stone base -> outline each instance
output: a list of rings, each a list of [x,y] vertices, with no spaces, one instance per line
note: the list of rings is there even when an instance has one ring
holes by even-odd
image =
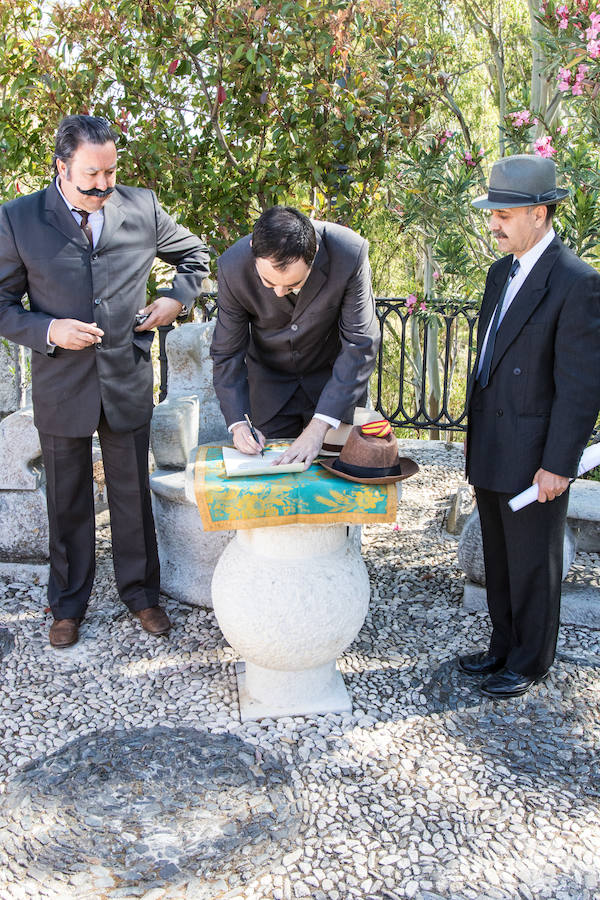
[[[49,563],[13,562],[6,562],[0,562],[0,579],[4,581],[15,582],[31,585],[37,585],[44,586],[48,584],[49,576]]]
[[[263,669],[264,676],[269,679],[271,688],[278,679],[284,681],[287,694],[287,698],[278,704],[269,701],[263,702],[250,695],[247,684],[246,663],[242,661],[236,663],[236,672],[241,722],[254,721],[266,718],[279,718],[284,716],[337,714],[352,713],[352,702],[341,674],[335,667],[335,662],[319,668],[316,679],[313,677],[315,670],[292,672],[284,672]],[[326,690],[322,688],[324,676],[320,669],[332,667]],[[315,679],[320,684],[317,697],[314,692]],[[255,671],[261,668],[254,666]]]
[[[577,549],[586,552],[600,552],[600,482],[578,479],[571,485],[568,510],[568,523],[575,533]]]
[[[211,582],[214,570],[221,553],[231,539],[233,532],[204,532],[196,503],[186,498],[185,471],[157,469],[150,475],[150,482],[161,571],[161,591],[174,599],[191,605],[211,607]]]
[[[562,584],[562,592],[560,620],[562,624],[600,628],[600,589],[592,586],[566,584]],[[470,612],[487,610],[486,588],[466,580],[463,596],[463,607]]]

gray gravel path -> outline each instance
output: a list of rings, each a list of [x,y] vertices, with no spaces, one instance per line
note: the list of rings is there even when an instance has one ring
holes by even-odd
[[[483,699],[475,683],[456,671],[456,654],[485,645],[489,632],[485,613],[467,614],[461,608],[463,577],[456,564],[456,540],[442,529],[447,503],[462,475],[462,456],[454,445],[414,450],[422,471],[405,484],[398,524],[365,528],[364,552],[373,585],[370,610],[362,632],[338,663],[354,700],[354,715],[294,718],[239,724],[232,649],[225,644],[211,611],[165,603],[176,626],[166,640],[145,635],[117,601],[112,574],[108,527],[99,531],[100,562],[93,597],[78,645],[66,651],[52,651],[47,642],[49,620],[42,588],[16,582],[0,585],[0,899],[9,898],[193,898],[197,900],[328,900],[417,898],[423,900],[592,900],[600,897],[600,631],[562,626],[557,661],[547,681],[521,698],[500,704]],[[576,561],[582,573],[598,584],[599,555],[587,554]]]

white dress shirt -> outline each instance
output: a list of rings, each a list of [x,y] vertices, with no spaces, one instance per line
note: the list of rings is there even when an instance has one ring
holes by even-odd
[[[506,313],[532,269],[555,237],[555,230],[551,227],[549,231],[529,250],[519,258],[519,268],[510,282],[505,294],[498,323],[499,328]],[[480,355],[477,376],[479,376],[481,369],[490,332],[494,318],[492,314],[485,336]]]

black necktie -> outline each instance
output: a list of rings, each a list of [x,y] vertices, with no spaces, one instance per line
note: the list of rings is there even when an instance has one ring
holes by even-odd
[[[89,215],[89,211],[73,208],[81,217],[80,227],[86,236],[91,247],[93,247],[93,236],[92,229],[88,222]]]
[[[477,379],[481,388],[485,388],[488,384],[497,331],[503,304],[506,293],[511,282],[519,267],[519,260],[514,260],[512,264],[507,278],[498,301],[489,334],[479,374]]]

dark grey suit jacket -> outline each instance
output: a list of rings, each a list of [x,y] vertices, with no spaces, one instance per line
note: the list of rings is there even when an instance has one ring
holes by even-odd
[[[96,247],[92,250],[53,182],[47,189],[9,202],[0,207],[0,334],[32,349],[32,393],[35,423],[41,432],[72,437],[91,435],[98,424],[101,403],[111,429],[125,432],[147,423],[152,413],[152,366],[149,352],[153,333],[134,333],[135,312],[146,305],[146,284],[155,256],[178,267],[171,289],[159,291],[189,306],[199,293],[202,279],[208,272],[208,250],[200,240],[171,219],[160,206],[152,190],[119,186],[104,207],[104,226]],[[46,341],[49,323],[55,318],[73,318],[98,324],[104,331],[103,344],[83,350],[48,349]],[[28,295],[29,309],[23,308],[22,297]]]
[[[278,298],[272,290],[263,286],[257,274],[248,236],[238,241],[220,257],[218,269],[218,315],[211,350],[214,366],[214,384],[227,425],[242,419],[249,411],[257,423],[265,422],[281,410],[300,384],[316,406],[315,412],[352,422],[352,410],[366,392],[369,377],[374,367],[380,336],[372,289],[367,242],[350,229],[334,224],[314,222],[319,246],[309,278],[293,302],[287,297]]]
[[[569,478],[575,476],[580,457],[594,426],[600,406],[600,275],[555,238],[537,262],[509,307],[498,331],[488,386],[481,391],[475,379],[482,342],[512,262],[512,256],[501,259],[489,268],[478,329],[478,354],[468,388],[467,474],[472,485],[500,492],[518,492],[529,486],[538,467]]]

